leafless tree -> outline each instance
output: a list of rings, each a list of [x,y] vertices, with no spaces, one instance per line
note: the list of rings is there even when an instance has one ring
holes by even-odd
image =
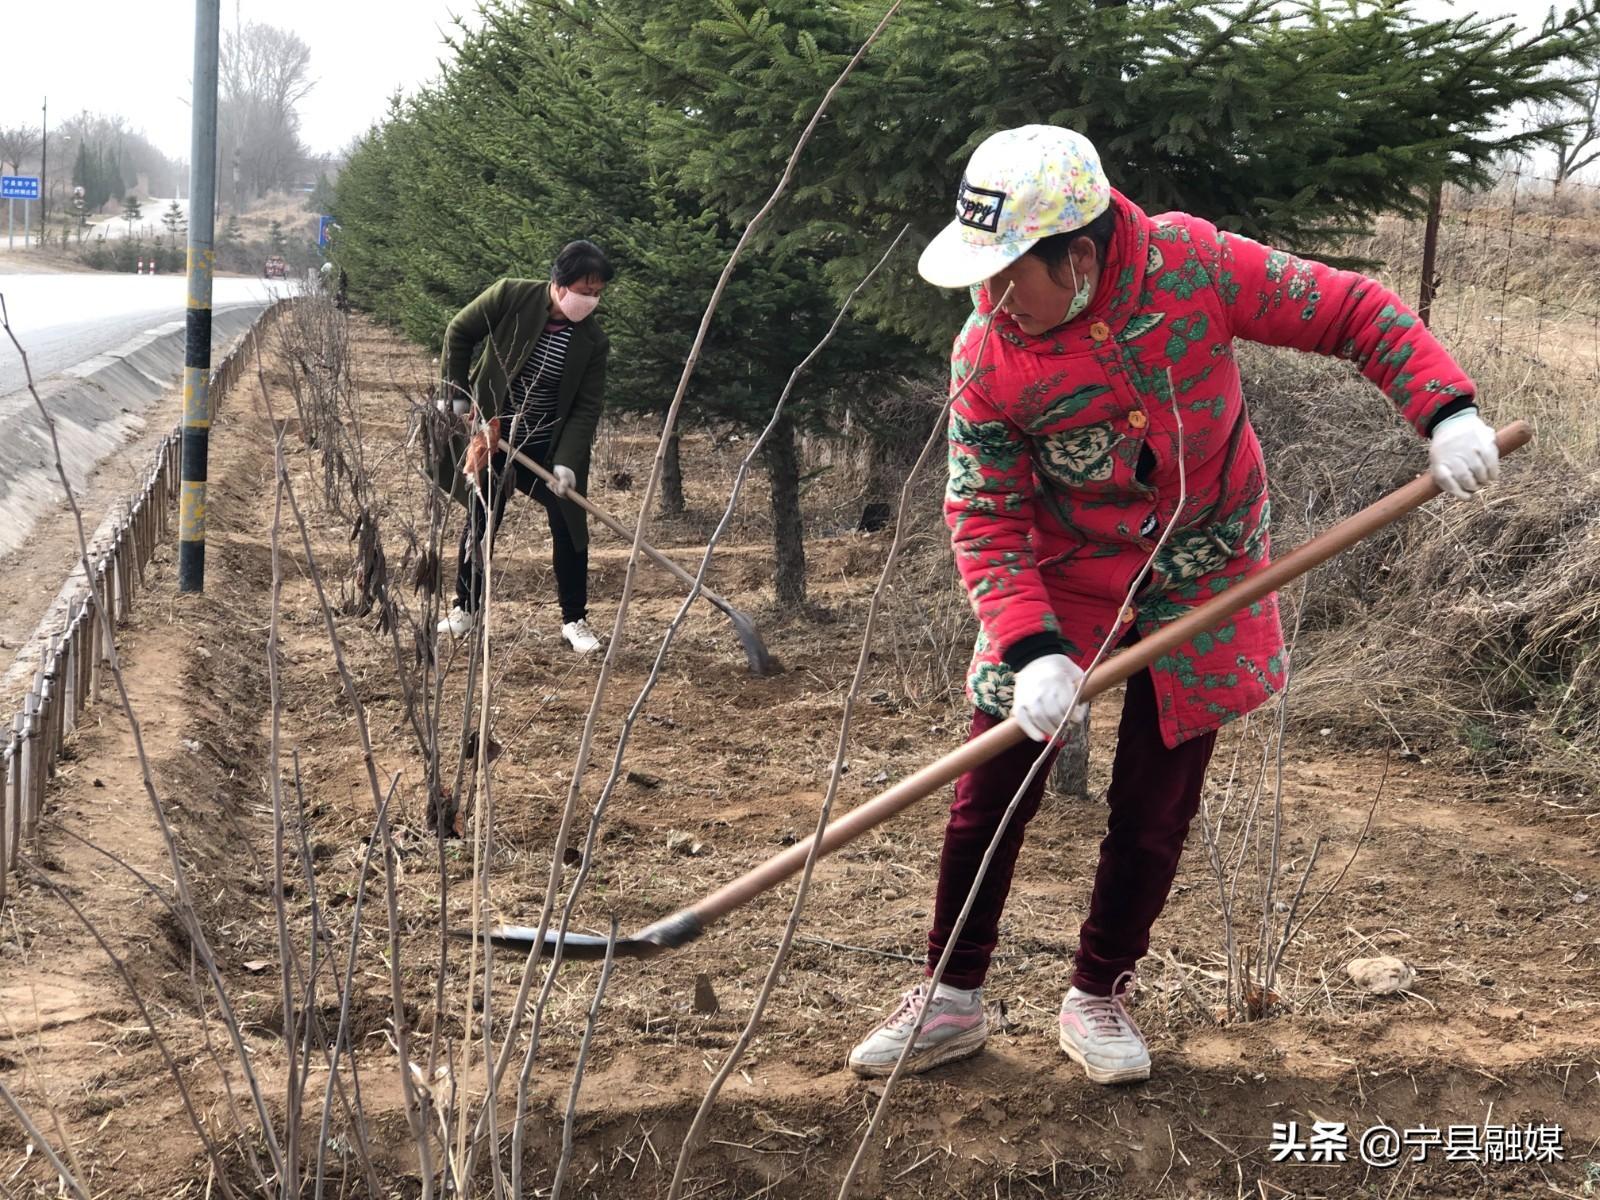
[[[18,173],[23,162],[30,160],[37,154],[40,147],[39,131],[37,127],[27,126],[0,126],[0,164],[8,164],[12,173]]]
[[[310,74],[310,47],[294,33],[267,24],[248,22],[224,34],[221,48],[219,114],[219,146],[225,179],[237,155],[241,186],[254,197],[289,183],[307,156],[300,139],[297,107],[315,84]]]
[[[99,161],[101,171],[113,171],[116,177],[114,183],[107,183],[106,197],[119,203],[143,175],[148,184],[149,194],[163,196],[178,194],[186,176],[184,164],[167,156],[140,130],[132,128],[123,116],[82,111],[67,118],[51,131],[51,150],[52,176],[88,185],[90,180],[77,177],[78,155],[82,149]]]
[[[1556,157],[1553,177],[1557,188],[1578,173],[1600,160],[1600,76],[1595,65],[1575,62],[1566,67],[1565,72],[1574,89],[1573,98],[1566,101],[1552,101],[1535,106],[1532,116],[1534,125],[1546,127],[1563,127],[1552,144]]]

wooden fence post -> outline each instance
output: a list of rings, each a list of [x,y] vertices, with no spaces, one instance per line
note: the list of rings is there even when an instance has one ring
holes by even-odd
[[[76,728],[76,708],[79,692],[77,676],[77,627],[76,620],[69,605],[69,623],[63,643],[62,669],[63,719],[63,739]]]
[[[4,794],[0,798],[0,912],[4,907],[11,864],[10,855],[10,799],[12,792],[10,777],[15,767],[16,742],[14,736],[8,743],[4,752],[4,770],[0,772],[0,782],[4,787]]]
[[[14,869],[19,851],[25,802],[26,765],[24,736],[25,717],[23,712],[18,712],[13,719],[11,739],[11,768],[8,784],[8,805],[10,821],[9,856],[4,865],[9,869]]]
[[[99,705],[104,667],[110,659],[106,642],[106,633],[101,628],[101,615],[106,609],[106,566],[103,562],[95,568],[90,588],[94,593],[94,619],[90,623],[94,628],[93,664],[94,676],[90,681],[90,698]]]
[[[113,571],[116,587],[115,606],[114,610],[119,625],[127,619],[130,607],[126,574],[126,555],[124,551],[124,539],[120,530],[113,543],[112,553]]]
[[[59,641],[52,638],[52,645],[46,660],[41,693],[41,714],[43,725],[43,774],[46,779],[53,778],[57,772],[57,758],[59,750],[57,719],[59,712]]]
[[[92,687],[93,628],[87,592],[80,600],[80,626],[78,657],[78,713],[80,718],[90,703]]]
[[[20,841],[32,837],[34,822],[34,798],[38,780],[36,713],[38,704],[38,695],[31,691],[24,699],[23,728],[22,732],[24,748],[23,758],[24,766]]]

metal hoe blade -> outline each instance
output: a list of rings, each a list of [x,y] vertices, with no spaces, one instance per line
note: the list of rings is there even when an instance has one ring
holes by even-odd
[[[699,936],[705,925],[692,911],[682,910],[616,942],[614,953],[615,958],[648,958],[681,947]],[[546,932],[542,941],[542,955],[549,958],[560,946],[563,958],[576,961],[600,961],[606,957],[608,939],[602,936],[568,932],[564,938],[556,928]],[[536,926],[499,925],[488,928],[481,936],[496,947],[530,954],[541,945]],[[471,931],[458,929],[450,931],[457,938],[471,940]]]
[[[752,673],[761,676],[770,674],[773,667],[772,659],[752,620],[730,604],[717,605],[728,618],[745,653]]]
[[[728,617],[745,652],[751,672],[759,676],[771,674],[774,663],[752,620],[717,593],[702,585],[700,595]],[[635,532],[575,490],[569,489],[566,497],[603,524],[623,540],[632,543]],[[696,577],[648,543],[641,543],[641,549],[647,557],[685,582],[692,584]],[[500,448],[546,483],[551,485],[555,479],[546,469],[502,438]]]

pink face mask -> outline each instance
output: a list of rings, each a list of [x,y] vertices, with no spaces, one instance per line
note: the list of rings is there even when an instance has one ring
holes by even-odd
[[[580,294],[570,289],[563,289],[562,294],[557,297],[557,304],[569,320],[576,322],[582,321],[594,311],[599,301],[598,297]]]

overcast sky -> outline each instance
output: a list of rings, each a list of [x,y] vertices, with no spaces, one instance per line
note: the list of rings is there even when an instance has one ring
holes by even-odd
[[[0,125],[38,124],[41,100],[48,94],[52,124],[80,110],[122,115],[172,157],[188,160],[189,110],[184,100],[190,92],[194,4],[184,0],[75,0],[65,9],[26,0],[0,0]],[[437,76],[444,38],[458,14],[477,25],[477,0],[222,0],[222,23],[254,20],[293,30],[312,48],[311,73],[318,82],[301,106],[302,138],[313,152],[337,152],[384,115],[388,97],[397,89],[409,92]],[[1522,25],[1535,26],[1549,9],[1548,0],[1471,0],[1453,5],[1447,0],[1419,0],[1415,10],[1428,17],[1475,11],[1514,16]]]
[[[187,161],[190,143],[188,99],[192,76],[194,3],[190,0],[75,0],[63,10],[32,0],[0,0],[0,125],[39,124],[41,100],[48,94],[51,126],[79,110],[122,115],[171,156]],[[408,92],[438,76],[438,60],[448,54],[442,42],[459,13],[477,25],[477,0],[221,0],[223,28],[252,20],[292,30],[309,45],[315,86],[300,107],[302,140],[315,152],[336,152],[385,114],[388,98],[397,88]]]

